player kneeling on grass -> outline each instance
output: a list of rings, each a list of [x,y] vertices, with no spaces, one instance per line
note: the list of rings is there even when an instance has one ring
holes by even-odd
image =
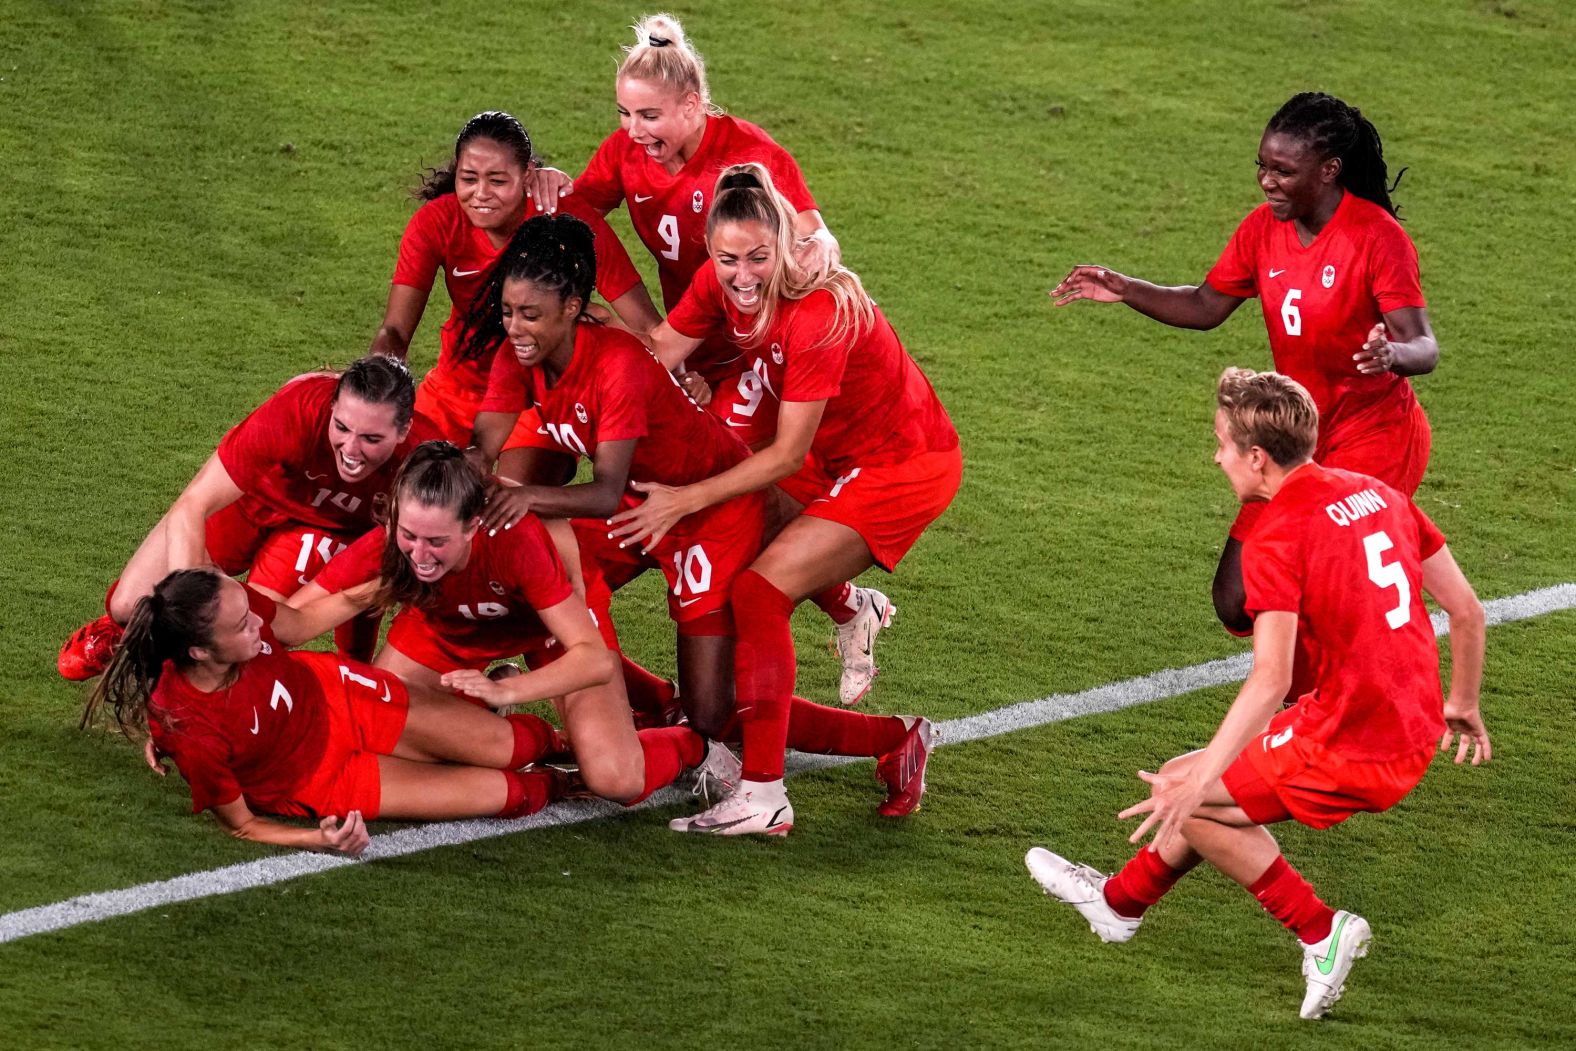
[[[1363,917],[1329,908],[1282,856],[1266,825],[1287,820],[1325,829],[1361,811],[1381,812],[1395,805],[1418,784],[1435,751],[1461,734],[1454,761],[1488,761],[1492,748],[1478,707],[1485,636],[1483,609],[1433,523],[1402,494],[1369,476],[1322,467],[1311,460],[1319,418],[1307,390],[1281,374],[1227,369],[1217,386],[1216,459],[1241,502],[1268,500],[1261,524],[1244,545],[1242,563],[1249,611],[1254,617],[1254,667],[1208,747],[1168,761],[1157,774],[1140,772],[1152,795],[1118,816],[1146,815],[1130,842],[1155,829],[1155,839],[1112,878],[1037,847],[1028,851],[1027,866],[1046,893],[1076,907],[1105,942],[1125,942],[1136,932],[1145,911],[1202,859],[1239,883],[1302,941],[1307,988],[1300,1014],[1317,1019],[1340,997],[1353,962],[1366,954],[1372,933]],[[1316,687],[1287,709],[1276,712],[1290,679],[1298,617],[1324,654]],[[1422,598],[1424,591],[1445,608],[1451,627],[1452,679],[1448,701],[1442,696],[1436,642]]]
[[[557,746],[546,724],[532,716],[503,717],[454,697],[406,684],[388,672],[335,654],[286,651],[286,644],[310,639],[351,610],[345,600],[333,597],[304,612],[285,607],[208,567],[171,572],[137,603],[109,667],[87,702],[81,723],[86,728],[107,704],[127,737],[146,729],[159,751],[172,757],[190,786],[194,812],[210,808],[233,836],[265,843],[359,855],[370,842],[364,821],[376,818],[442,819],[483,816],[516,817],[536,812],[560,794],[561,775],[554,771],[518,770]],[[301,827],[257,817],[258,812],[319,819],[318,827]]]

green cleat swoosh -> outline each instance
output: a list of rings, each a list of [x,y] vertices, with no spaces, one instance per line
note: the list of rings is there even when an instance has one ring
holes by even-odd
[[[1320,973],[1326,976],[1333,971],[1341,934],[1347,921],[1348,917],[1343,915],[1332,933],[1330,948],[1323,958],[1316,958],[1315,963]]]

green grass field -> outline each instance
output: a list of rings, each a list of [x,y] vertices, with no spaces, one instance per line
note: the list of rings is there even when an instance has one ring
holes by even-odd
[[[1212,335],[1168,331],[1120,307],[1053,310],[1043,292],[1075,262],[1096,261],[1161,281],[1196,282],[1258,196],[1251,166],[1263,121],[1293,91],[1324,88],[1361,105],[1382,131],[1408,229],[1417,243],[1443,362],[1415,385],[1436,429],[1433,462],[1419,496],[1486,599],[1571,580],[1576,480],[1567,343],[1576,319],[1576,149],[1569,132],[1576,14],[1552,0],[1215,3],[815,3],[788,6],[691,3],[676,9],[709,61],[716,101],[767,128],[796,155],[846,253],[949,405],[969,460],[962,496],[885,587],[901,607],[871,706],[947,719],[1241,651],[1215,624],[1206,593],[1233,499],[1211,462],[1211,383],[1226,363],[1268,367],[1264,328],[1252,306]],[[785,842],[692,841],[667,832],[665,810],[426,852],[0,944],[0,1047],[344,1047],[1571,1046],[1576,946],[1568,920],[1576,764],[1569,746],[1576,612],[1491,629],[1484,701],[1498,759],[1475,772],[1439,766],[1398,810],[1319,834],[1286,830],[1287,853],[1332,903],[1369,917],[1376,944],[1327,1024],[1302,1024],[1296,943],[1218,875],[1190,876],[1127,947],[1102,946],[1072,913],[1041,898],[1020,862],[1034,842],[1111,869],[1129,853],[1114,812],[1143,794],[1132,772],[1206,741],[1233,693],[1227,688],[942,750],[921,815],[880,822],[868,763],[804,775],[791,786],[799,823]],[[614,125],[612,70],[638,9],[615,5],[52,3],[9,0],[0,37],[0,422],[11,476],[0,488],[0,836],[0,913],[267,856],[188,813],[184,784],[151,779],[125,741],[74,729],[82,692],[55,677],[54,652],[228,427],[293,373],[358,357],[376,330],[418,167],[441,162],[468,115],[499,106],[520,115],[552,162],[574,172]],[[658,588],[644,581],[617,608],[633,652],[656,668],[672,668]],[[836,695],[820,619],[799,620],[802,690]],[[420,365],[434,358],[440,294],[415,345]]]

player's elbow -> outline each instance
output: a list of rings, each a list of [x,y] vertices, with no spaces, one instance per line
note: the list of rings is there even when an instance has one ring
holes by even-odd
[[[1480,599],[1472,592],[1468,591],[1461,599],[1446,609],[1452,631],[1467,630],[1480,633],[1486,630],[1486,611]]]

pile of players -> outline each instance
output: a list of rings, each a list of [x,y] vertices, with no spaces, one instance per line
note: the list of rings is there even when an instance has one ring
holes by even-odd
[[[786,834],[794,820],[782,779],[785,749],[875,757],[887,816],[919,808],[933,733],[927,719],[871,716],[797,698],[790,613],[808,598],[835,621],[845,706],[859,702],[875,674],[871,645],[894,611],[885,595],[850,582],[873,565],[890,571],[957,494],[963,465],[957,434],[934,392],[842,256],[792,158],[762,130],[711,106],[702,61],[668,15],[642,20],[615,79],[620,124],[576,179],[537,165],[527,131],[508,113],[481,113],[461,129],[450,165],[429,175],[401,244],[385,317],[368,355],[341,373],[295,377],[232,430],[110,587],[105,616],[79,629],[60,654],[67,678],[100,678],[83,719],[109,706],[123,730],[149,733],[149,763],[169,755],[191,786],[193,804],[245,839],[360,854],[367,818],[526,815],[576,790],[632,805],[690,770],[710,806],[670,824],[680,832]],[[1316,827],[1392,806],[1419,781],[1438,743],[1461,733],[1457,762],[1491,755],[1479,710],[1483,611],[1437,530],[1411,502],[1429,457],[1430,428],[1407,380],[1437,362],[1412,244],[1395,220],[1378,133],[1355,108],[1308,92],[1276,112],[1259,144],[1259,183],[1268,201],[1246,218],[1203,285],[1162,288],[1099,266],[1077,266],[1051,294],[1059,301],[1123,302],[1171,326],[1213,328],[1248,298],[1261,297],[1278,374],[1228,370],[1218,384],[1217,459],[1243,506],[1216,571],[1214,605],[1228,630],[1254,636],[1255,668],[1210,745],[1146,775],[1152,796],[1125,812],[1156,838],[1111,879],[1036,847],[1027,864],[1046,891],[1074,905],[1107,942],[1130,939],[1147,908],[1202,859],[1241,882],[1305,944],[1306,1018],[1324,1014],[1370,940],[1363,918],[1329,909],[1281,856],[1265,825],[1291,819]],[[649,568],[663,572],[676,633],[676,685],[620,654],[610,595]],[[437,364],[417,388],[402,363],[441,267],[451,302]],[[604,216],[621,203],[661,273],[663,319]],[[1447,704],[1423,592],[1450,614],[1454,665]],[[534,715],[491,711],[548,699],[558,707],[561,729]],[[333,628],[337,654],[288,650]],[[262,813],[319,818],[317,828],[268,820]],[[382,616],[397,610],[374,657]]]

